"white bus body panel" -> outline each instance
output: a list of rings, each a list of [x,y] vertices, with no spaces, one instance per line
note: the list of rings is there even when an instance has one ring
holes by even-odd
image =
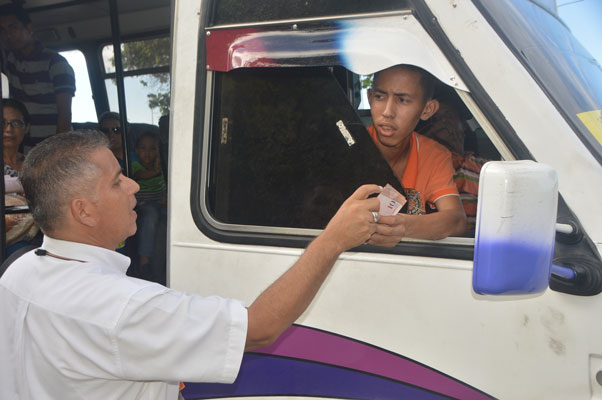
[[[536,298],[481,298],[472,292],[472,262],[451,259],[363,253],[345,253],[339,260],[314,301],[297,323],[342,335],[394,352],[440,371],[497,398],[506,399],[602,399],[600,387],[594,379],[602,364],[602,296],[582,297],[548,291]],[[190,202],[196,62],[201,2],[192,0],[176,0],[172,76],[169,217],[169,283],[171,287],[193,293],[239,298],[248,304],[275,279],[296,261],[302,250],[277,247],[233,245],[216,242],[202,234],[193,221]],[[541,90],[475,8],[470,1],[426,0],[442,27],[475,75],[537,160],[554,167],[558,174],[560,192],[600,250],[602,241],[602,169],[575,135]]]

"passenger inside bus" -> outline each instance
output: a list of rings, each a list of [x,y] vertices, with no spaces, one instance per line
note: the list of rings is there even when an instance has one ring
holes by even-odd
[[[129,256],[132,260],[128,275],[163,284],[166,282],[165,260],[166,220],[166,170],[160,156],[154,157],[161,152],[155,149],[155,145],[159,145],[159,136],[157,127],[149,124],[128,123],[128,142],[130,146],[129,157],[131,177],[139,183],[141,190],[137,195],[138,200],[137,211],[139,215],[138,222],[139,230],[116,250],[121,253]],[[99,118],[99,130],[105,134],[109,140],[109,147],[125,172],[125,166],[121,123],[120,114],[110,111],[101,114]],[[155,174],[155,169],[158,164],[160,174]]]
[[[138,137],[135,148],[139,161],[132,161],[132,176],[140,186],[140,190],[136,193],[138,218],[137,223],[138,227],[137,240],[138,263],[130,273],[130,275],[165,284],[165,271],[161,263],[151,262],[157,246],[157,232],[166,226],[167,210],[167,188],[159,153],[159,137],[152,132],[146,132]]]
[[[466,219],[453,178],[454,172],[450,152],[437,142],[414,132],[419,121],[428,119],[438,111],[438,101],[433,98],[436,79],[431,74],[418,67],[407,65],[399,65],[377,72],[374,77],[373,86],[368,92],[368,96],[373,124],[368,129],[370,135],[395,174],[405,189],[409,207],[408,214],[397,214],[394,230],[406,237],[435,240],[463,234],[466,227]]]
[[[24,158],[20,148],[24,139],[29,132],[30,124],[30,116],[25,106],[20,102],[14,99],[4,99],[2,103],[3,119],[3,146],[5,193],[5,206],[27,206],[26,200],[23,196],[23,189],[18,178]],[[30,212],[5,215],[7,245],[6,252],[7,256],[19,249],[30,244],[39,231]]]
[[[418,126],[416,130],[423,135],[436,140],[443,145],[451,152],[454,169],[454,178],[467,219],[465,236],[474,237],[475,231],[479,179],[480,169],[488,160],[476,155],[477,148],[476,141],[466,122],[472,118],[469,111],[451,89],[442,86],[437,89],[436,97],[439,102],[439,110],[431,118]]]
[[[109,140],[109,147],[118,161],[123,170],[125,170],[125,164],[122,146],[122,134],[121,123],[119,114],[111,111],[106,111],[99,118],[99,130],[107,136]]]
[[[161,162],[162,169],[165,177],[166,183],[168,182],[168,172],[167,174],[169,147],[169,114],[164,114],[166,115],[161,116],[158,122],[159,130],[159,150]]]
[[[26,150],[48,137],[56,133],[69,131],[71,127],[71,102],[76,89],[73,70],[65,58],[53,50],[46,48],[35,38],[31,20],[28,13],[20,6],[9,4],[0,7],[0,36],[2,47],[0,54],[0,63],[2,72],[6,74],[9,82],[10,96],[23,102],[27,107],[31,116],[31,132],[25,143]]]

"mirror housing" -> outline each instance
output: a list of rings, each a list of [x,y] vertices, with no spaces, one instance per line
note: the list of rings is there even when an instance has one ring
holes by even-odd
[[[544,292],[549,284],[554,251],[558,195],[558,181],[556,172],[552,167],[532,161],[493,161],[485,164],[480,173],[475,241],[473,279],[473,290],[480,295],[514,295],[535,294]]]

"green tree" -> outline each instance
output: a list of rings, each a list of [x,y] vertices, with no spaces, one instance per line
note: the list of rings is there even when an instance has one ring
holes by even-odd
[[[371,88],[373,80],[373,76],[375,75],[371,74],[373,75],[361,75],[360,77],[361,85],[362,89],[367,89]]]
[[[170,66],[171,47],[169,38],[158,38],[154,39],[126,42],[122,44],[121,48],[122,56],[122,62],[124,71],[133,71]],[[152,89],[155,93],[148,93],[148,105],[151,110],[158,109],[161,115],[166,115],[169,111],[170,97],[170,79],[169,72],[154,72],[138,76],[141,84]],[[111,60],[114,66],[114,60],[112,57]]]

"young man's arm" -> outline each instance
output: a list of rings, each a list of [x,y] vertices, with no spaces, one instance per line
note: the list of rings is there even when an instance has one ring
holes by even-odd
[[[57,120],[56,133],[61,133],[70,131],[72,128],[71,121],[72,123],[72,93],[68,92],[60,92],[55,95],[56,97],[57,110],[58,116]]]
[[[322,234],[315,239],[296,263],[260,295],[248,309],[248,329],[245,350],[266,346],[272,342],[303,313],[312,300],[340,254],[344,251],[366,242],[376,230],[372,211],[379,211],[379,201],[375,198],[368,198],[369,194],[378,193],[383,189],[375,185],[363,185],[350,198],[346,200],[329,223]]]
[[[394,216],[384,217],[380,217],[376,232],[369,241],[370,244],[391,246],[395,244],[398,237],[406,237],[420,239],[437,240],[445,238],[449,236],[456,236],[464,233],[466,226],[466,217],[461,203],[458,196],[445,196],[435,202],[438,212],[425,215],[416,215],[398,214]]]

